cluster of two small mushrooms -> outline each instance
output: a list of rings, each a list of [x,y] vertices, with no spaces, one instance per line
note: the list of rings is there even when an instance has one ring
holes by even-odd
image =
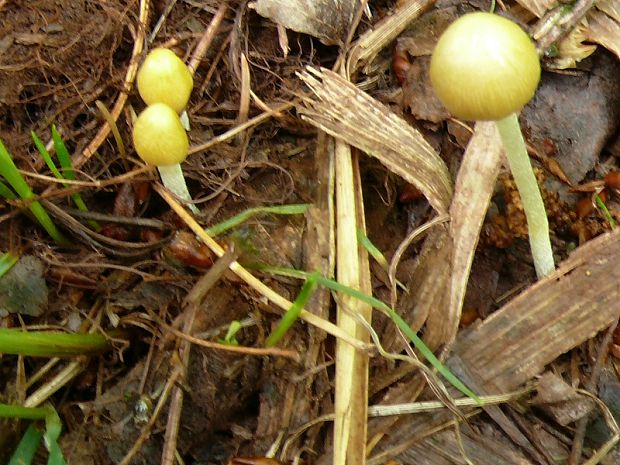
[[[179,198],[189,202],[188,206],[193,212],[198,213],[197,208],[191,203],[191,199],[180,164],[188,156],[189,140],[179,115],[187,105],[193,86],[193,78],[187,66],[170,49],[156,48],[148,54],[137,75],[137,86],[140,95],[148,106],[138,117],[134,123],[132,135],[135,151],[148,165],[157,166],[163,185]]]
[[[495,121],[503,144],[506,157],[521,199],[528,226],[529,239],[536,273],[540,279],[554,271],[554,261],[549,232],[548,220],[541,194],[528,156],[518,120],[518,114],[534,95],[540,79],[541,71],[539,57],[535,46],[527,34],[515,23],[498,15],[484,12],[477,12],[464,15],[449,26],[439,39],[431,59],[430,74],[431,82],[439,99],[453,116],[461,119]]]

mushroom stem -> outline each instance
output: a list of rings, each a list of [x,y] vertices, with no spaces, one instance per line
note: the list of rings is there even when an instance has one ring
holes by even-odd
[[[182,200],[187,201],[187,207],[195,214],[200,213],[197,207],[192,203],[192,199],[189,193],[180,163],[172,165],[162,165],[157,167],[163,184],[169,191]]]
[[[496,122],[514,180],[520,195],[528,226],[529,239],[536,272],[539,279],[551,273],[555,268],[549,233],[548,220],[540,190],[528,156],[516,113],[512,114]]]

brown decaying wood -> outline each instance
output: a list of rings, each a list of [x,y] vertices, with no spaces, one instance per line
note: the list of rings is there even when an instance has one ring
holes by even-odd
[[[529,380],[560,355],[588,340],[620,317],[620,268],[616,265],[620,259],[620,229],[593,240],[575,251],[554,274],[540,281],[511,301],[477,327],[462,333],[457,339],[447,363],[455,373],[482,395],[509,391]],[[407,441],[429,425],[448,419],[445,413],[404,418],[396,423],[374,420],[369,424],[369,435],[379,434],[389,428],[389,435],[379,446],[382,451]],[[430,439],[421,441],[418,446],[407,453],[415,453],[417,463],[439,464],[448,463],[433,451]],[[389,392],[389,403],[411,401],[411,387],[404,383]],[[457,450],[453,431],[432,438],[432,444]],[[476,464],[490,464],[499,458],[490,455]],[[480,439],[465,437],[466,447],[468,442],[484,441]],[[492,417],[499,419],[495,413],[489,410]]]
[[[580,248],[570,256],[554,274],[536,284],[513,300],[485,321],[479,328],[459,337],[455,350],[466,365],[478,374],[485,383],[491,381],[500,391],[511,389],[535,375],[558,356],[592,337],[620,317],[620,268],[616,265],[620,259],[620,230],[597,238]]]

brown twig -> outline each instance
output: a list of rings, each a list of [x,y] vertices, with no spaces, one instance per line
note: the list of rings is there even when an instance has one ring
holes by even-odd
[[[216,34],[224,18],[228,5],[224,0],[220,5],[217,11],[213,17],[208,27],[205,31],[195,48],[189,61],[188,66],[192,75],[194,74],[200,63],[200,62],[205,55],[211,45]]]
[[[192,332],[193,324],[201,303],[208,292],[221,278],[235,258],[235,252],[229,251],[223,256],[219,258],[194,286],[185,300],[183,332],[188,335]],[[172,394],[165,434],[161,465],[173,465],[174,461],[183,403],[183,390],[177,385]],[[185,376],[189,363],[191,342],[184,338],[177,343],[177,347],[180,363],[175,366],[175,371],[179,372],[182,380]]]
[[[159,184],[154,184],[154,189],[168,204],[172,209],[187,225],[198,237],[204,243],[219,257],[223,256],[225,252],[223,248],[216,242],[176,200]],[[293,303],[288,300],[263,283],[236,261],[233,261],[229,268],[234,273],[256,291],[274,304],[284,310],[288,310]],[[373,345],[365,343],[349,335],[334,324],[303,309],[300,313],[299,317],[303,320],[348,343],[362,351],[367,351],[372,349]]]
[[[222,134],[213,138],[207,142],[190,148],[188,152],[190,155],[196,153],[208,150],[214,146],[227,140],[247,129],[257,125],[270,118],[279,114],[284,111],[294,107],[298,102],[288,102],[268,111],[264,112],[249,120],[245,123],[237,126]]]
[[[610,344],[615,330],[618,325],[617,319],[608,329],[600,344],[595,363],[590,378],[585,386],[586,390],[593,394],[595,393],[604,360],[607,356]],[[568,465],[577,465],[581,456],[586,429],[590,416],[588,413],[577,421],[577,424],[570,455],[568,461]]]
[[[142,52],[145,40],[145,32],[148,20],[149,3],[148,0],[140,0],[139,21],[131,57],[129,65],[126,72],[122,91],[120,92],[111,112],[112,117],[116,121],[119,117],[126,102],[136,76],[138,67],[139,57]],[[110,123],[105,122],[94,138],[82,152],[73,161],[73,167],[77,169],[83,165],[97,150],[110,133],[111,129]]]

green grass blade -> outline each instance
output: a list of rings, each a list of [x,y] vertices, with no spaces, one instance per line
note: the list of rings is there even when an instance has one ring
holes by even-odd
[[[20,257],[10,252],[6,252],[0,256],[0,278],[6,274],[17,262]]]
[[[29,186],[25,181],[15,165],[8,151],[1,140],[0,143],[0,175],[8,182],[21,199],[27,199],[34,196]]]
[[[33,198],[34,194],[19,172],[4,144],[0,140],[0,174],[12,187],[22,200],[27,200]],[[41,225],[56,242],[63,245],[67,245],[70,243],[56,227],[47,213],[38,201],[32,201],[29,206],[32,213]]]
[[[63,456],[61,448],[56,440],[50,440],[48,443],[49,455],[47,465],[67,465],[67,463]]]
[[[48,465],[67,465],[58,443],[58,439],[62,430],[62,423],[56,411],[50,406],[32,408],[15,405],[0,404],[0,417],[7,418],[18,418],[28,420],[45,420],[46,427],[45,432],[41,433],[33,424],[29,426],[12,457],[8,465],[26,465],[32,463],[33,460],[42,438],[49,452],[48,461]]]
[[[616,222],[600,195],[596,194],[595,197],[595,202],[597,207],[602,211],[612,230],[617,226]]]
[[[26,407],[18,405],[6,404],[0,404],[0,418],[17,418],[25,420],[45,420],[50,412],[50,407]]]
[[[32,463],[41,441],[43,434],[34,424],[30,424],[26,430],[16,449],[10,458],[9,465],[28,465]]]
[[[290,307],[283,316],[275,329],[266,340],[265,345],[267,347],[272,347],[276,345],[299,317],[301,311],[309,299],[317,285],[317,282],[320,276],[319,272],[315,272],[310,274],[301,289],[297,297]]]
[[[44,357],[67,357],[83,355],[95,355],[109,351],[112,347],[110,341],[101,334],[77,334],[39,331],[27,332],[17,329],[0,329],[0,353]]]
[[[41,139],[37,135],[34,131],[31,131],[31,136],[34,142],[35,146],[43,159],[50,170],[56,178],[62,180],[66,178],[60,173],[55,164],[52,158]]]
[[[0,196],[8,200],[13,200],[17,198],[17,197],[13,191],[5,184],[1,181],[0,182]]]
[[[345,294],[355,298],[367,304],[388,314],[393,321],[398,327],[409,339],[426,360],[451,384],[462,393],[474,400],[480,405],[481,399],[472,391],[447,368],[434,354],[409,326],[393,309],[375,297],[367,295],[360,291],[343,285],[333,280],[318,275],[317,283],[331,290]],[[274,274],[278,274],[284,276],[308,279],[311,273],[295,270],[272,267],[264,267],[263,270]]]
[[[60,180],[75,180],[75,175],[71,163],[71,159],[66,148],[60,136],[53,125],[52,130],[52,135],[56,152],[63,170],[62,174],[58,169],[49,153],[41,140],[34,131],[31,131],[31,135],[36,147],[50,170],[55,177]],[[73,193],[71,198],[78,210],[88,212],[88,208],[79,193]],[[95,220],[87,221],[95,231],[100,231],[101,227]],[[62,184],[66,188],[70,187],[69,184]]]
[[[35,201],[30,204],[30,210],[35,217],[41,225],[46,231],[58,244],[63,245],[70,245],[71,243],[57,228],[49,216],[46,211],[39,202]]]
[[[44,440],[49,452],[48,465],[66,465],[66,462],[64,458],[58,442],[62,429],[62,424],[60,419],[55,410],[51,409],[51,411],[46,418],[46,430],[44,434]]]
[[[357,239],[359,244],[363,246],[366,250],[375,260],[383,269],[387,271],[389,269],[389,265],[385,257],[382,253],[370,240],[360,229],[357,229]]]
[[[75,180],[76,178],[75,173],[73,169],[71,157],[62,138],[58,132],[56,126],[52,124],[52,138],[57,156],[60,164],[63,170],[64,178],[70,180]]]
[[[302,214],[309,208],[310,204],[293,204],[288,205],[265,207],[260,207],[248,209],[231,218],[206,229],[207,235],[216,236],[243,223],[252,217],[259,214],[297,215]]]

